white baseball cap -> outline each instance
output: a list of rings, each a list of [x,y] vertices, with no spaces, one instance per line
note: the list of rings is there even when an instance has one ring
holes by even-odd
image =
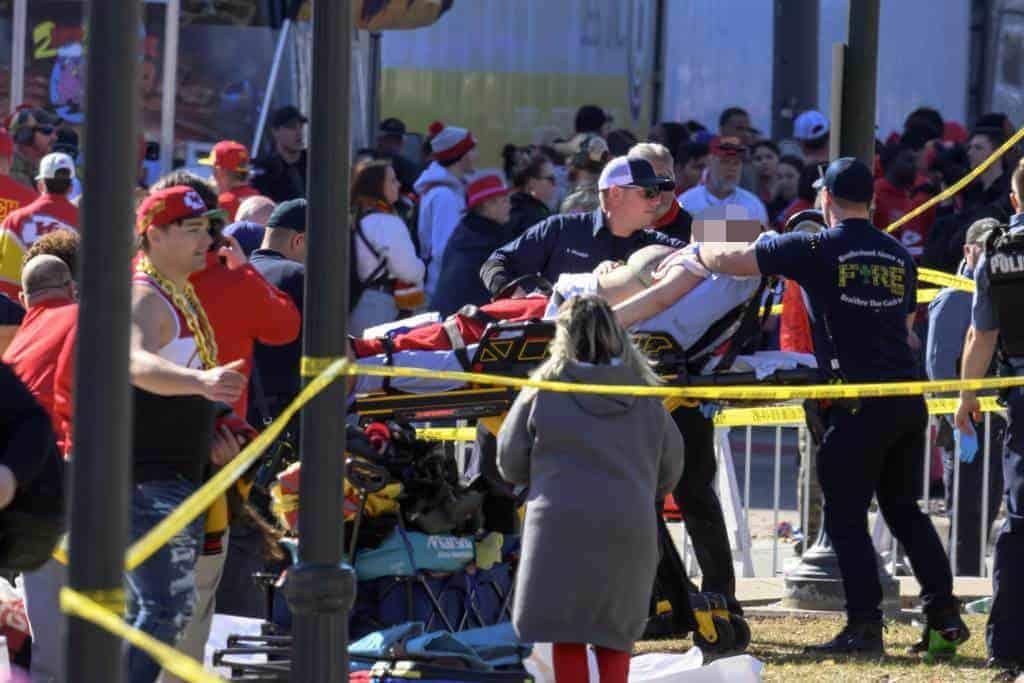
[[[53,179],[57,178],[57,172],[63,170],[67,171],[70,178],[76,178],[75,165],[73,160],[68,154],[56,152],[48,154],[42,158],[36,180]]]
[[[809,110],[800,114],[794,121],[794,137],[799,140],[812,140],[820,138],[829,132],[829,121],[821,112],[814,110]]]

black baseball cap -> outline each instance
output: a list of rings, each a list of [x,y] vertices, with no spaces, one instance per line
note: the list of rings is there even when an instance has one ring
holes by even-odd
[[[613,159],[607,163],[598,180],[598,190],[605,190],[615,186],[654,187],[662,191],[674,190],[675,185],[674,181],[668,177],[658,176],[650,162],[638,157],[621,156]]]
[[[874,177],[867,165],[853,157],[843,157],[831,162],[827,168],[823,177],[819,178],[813,185],[814,189],[826,188],[833,197],[853,202],[866,204],[871,202],[874,194]]]
[[[406,125],[400,119],[394,118],[387,118],[380,122],[378,130],[380,135],[385,136],[403,137],[406,133]]]
[[[298,121],[304,124],[309,120],[302,114],[298,108],[292,105],[288,105],[275,110],[271,115],[269,124],[271,128],[278,128],[286,126]]]
[[[276,206],[269,219],[266,228],[277,228],[289,229],[301,233],[306,232],[307,224],[307,200],[299,198],[286,201],[281,203]]]

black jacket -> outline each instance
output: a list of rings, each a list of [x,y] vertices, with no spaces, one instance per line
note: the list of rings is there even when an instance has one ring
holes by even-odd
[[[510,196],[511,207],[510,220],[508,224],[513,238],[518,236],[533,226],[549,217],[551,212],[546,205],[525,192],[516,192]]]
[[[268,155],[262,156],[253,160],[253,166],[251,184],[254,188],[277,203],[306,196],[307,182],[307,152],[303,149],[298,160],[295,164],[287,164],[276,151]]]
[[[48,415],[7,364],[0,362],[0,462],[12,471],[18,484],[16,493],[7,510],[58,512],[63,508],[64,462],[58,451]]]
[[[602,209],[589,213],[555,215],[529,229],[513,241],[494,251],[481,268],[480,275],[486,288],[493,294],[497,294],[510,282],[521,276],[539,274],[553,284],[562,273],[589,272],[605,260],[624,261],[635,251],[652,244],[660,244],[678,248],[685,246],[683,242],[651,229],[640,230],[627,237],[614,236],[606,225],[606,220]]]
[[[514,238],[511,224],[502,225],[472,212],[468,212],[453,233],[447,244],[443,257],[441,271],[430,306],[445,318],[467,304],[482,305],[491,301],[491,296],[480,278],[480,268],[494,250]]]
[[[254,344],[254,366],[272,417],[276,417],[298,393],[301,387],[299,373],[302,348],[301,334],[294,342],[279,346],[268,346],[258,343]],[[252,253],[250,262],[266,281],[289,295],[300,312],[303,311],[305,270],[303,264],[288,259],[278,252],[268,249],[258,249]],[[256,425],[263,424],[255,390],[250,386],[249,423]]]

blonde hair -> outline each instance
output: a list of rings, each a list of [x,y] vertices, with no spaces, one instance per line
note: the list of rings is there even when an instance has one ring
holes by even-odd
[[[628,150],[628,156],[644,159],[653,164],[659,164],[669,169],[673,169],[674,161],[671,151],[662,144],[649,142],[635,144]]]
[[[647,359],[633,343],[627,332],[617,320],[608,303],[597,296],[575,296],[567,300],[560,308],[556,322],[556,334],[549,348],[549,358],[530,375],[533,380],[550,380],[560,376],[569,361],[597,364],[610,364],[615,357],[636,374],[641,384],[656,385],[662,382],[653,371]]]

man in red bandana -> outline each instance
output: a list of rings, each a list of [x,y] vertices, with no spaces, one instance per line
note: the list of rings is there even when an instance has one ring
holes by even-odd
[[[223,465],[239,453],[241,442],[225,427],[214,430],[215,404],[236,402],[247,380],[240,370],[242,359],[218,367],[214,332],[187,278],[204,267],[212,240],[207,207],[196,191],[184,186],[175,186],[150,194],[138,209],[136,227],[142,253],[132,283],[132,324],[131,373],[134,392],[133,448],[134,482],[131,515],[131,535],[133,543],[146,534],[199,487],[210,464]],[[125,619],[135,627],[173,646],[189,621],[196,594],[195,566],[203,541],[203,517],[192,522],[140,566],[127,573],[128,602]],[[129,680],[133,683],[153,683],[161,666],[140,649],[130,648],[128,655]]]

